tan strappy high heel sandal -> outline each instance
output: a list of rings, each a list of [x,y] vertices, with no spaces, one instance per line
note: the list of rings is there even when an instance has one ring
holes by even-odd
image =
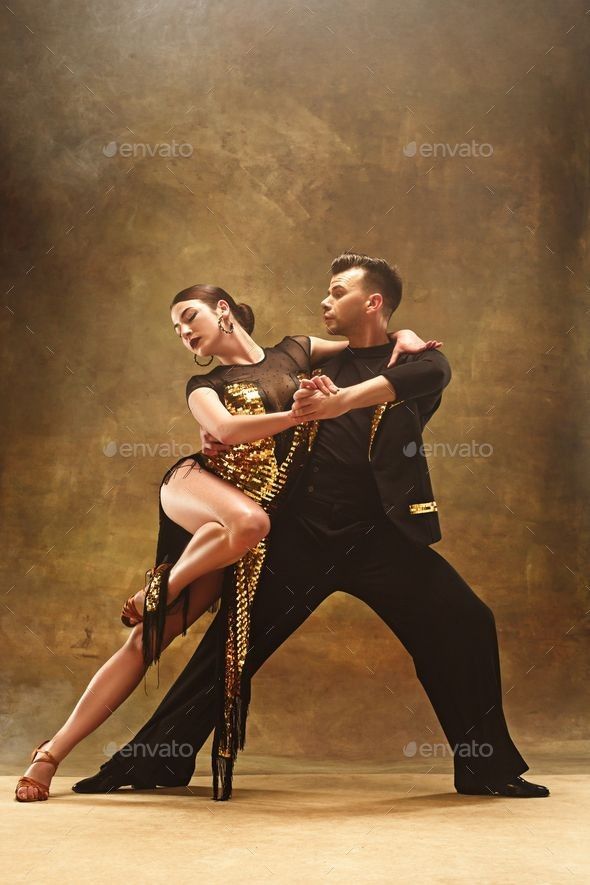
[[[128,598],[124,604],[121,611],[121,621],[126,627],[131,628],[137,624],[142,623],[143,619],[142,614],[138,612],[134,600],[135,593],[134,595]]]
[[[49,787],[33,778],[26,776],[22,776],[17,783],[15,791],[15,797],[17,801],[22,802],[43,801],[49,799]],[[54,766],[54,776],[59,764],[59,763],[49,751],[41,749],[44,744],[49,742],[49,738],[31,752],[31,763],[35,762],[35,756],[39,753],[46,757],[44,760],[36,760],[39,761],[46,761]],[[39,791],[39,795],[32,799],[19,797],[18,792],[20,787],[33,786]]]
[[[161,583],[163,574],[171,569],[172,564],[168,563],[161,563],[153,569],[147,569],[145,581],[145,596],[144,609],[147,605],[148,611],[156,607],[159,596]],[[131,628],[144,621],[143,615],[138,611],[134,601],[135,594],[126,600],[121,612],[121,621],[126,627]],[[166,606],[166,612],[172,612],[178,605],[182,598],[180,593],[173,601]]]

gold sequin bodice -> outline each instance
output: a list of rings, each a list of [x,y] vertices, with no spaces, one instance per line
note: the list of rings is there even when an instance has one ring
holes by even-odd
[[[301,424],[294,427],[290,444],[285,457],[279,465],[276,457],[274,437],[266,437],[253,442],[238,444],[212,458],[203,455],[204,466],[245,493],[267,510],[274,505],[292,473],[300,466],[309,449],[311,424]],[[224,385],[225,408],[233,415],[247,414],[252,415],[265,414],[265,408],[259,389],[254,383],[238,382]]]

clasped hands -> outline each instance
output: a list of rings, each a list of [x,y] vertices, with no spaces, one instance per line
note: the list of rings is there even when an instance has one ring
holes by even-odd
[[[328,376],[322,374],[300,380],[300,388],[294,393],[291,415],[296,419],[298,423],[315,420],[323,420],[338,417],[343,414],[346,410],[341,391]]]

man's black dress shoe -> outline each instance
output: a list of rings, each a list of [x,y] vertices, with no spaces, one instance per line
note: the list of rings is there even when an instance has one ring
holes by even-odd
[[[548,797],[550,793],[547,787],[529,782],[519,776],[514,778],[509,782],[498,786],[492,785],[476,785],[456,788],[458,793],[466,795],[477,795],[500,796],[515,798],[533,798]]]

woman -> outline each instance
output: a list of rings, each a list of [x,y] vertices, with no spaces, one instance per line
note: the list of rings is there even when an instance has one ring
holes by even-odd
[[[336,342],[305,336],[288,336],[273,347],[261,348],[251,336],[254,323],[253,311],[245,304],[237,304],[225,290],[202,284],[180,291],[170,306],[173,329],[196,359],[216,355],[221,364],[208,373],[188,380],[186,392],[189,408],[202,429],[230,447],[212,460],[200,452],[181,459],[167,471],[160,485],[159,502],[160,528],[154,569],[147,573],[146,585],[124,604],[121,620],[132,629],[128,641],[98,670],[65,724],[52,737],[33,751],[29,768],[16,786],[16,799],[22,802],[48,799],[50,782],[60,762],[82,739],[97,728],[131,694],[152,662],[159,661],[160,653],[218,600],[222,592],[224,634],[220,687],[220,707],[213,748],[214,792],[217,799],[217,779],[222,778],[222,799],[230,797],[233,762],[239,747],[243,746],[249,685],[241,683],[248,644],[250,611],[265,553],[265,540],[270,528],[269,514],[278,506],[292,477],[304,460],[313,439],[314,423],[302,423],[291,412],[292,397],[302,378],[310,378],[313,368],[347,346],[347,341]],[[407,329],[397,335],[396,352],[416,352],[439,345],[438,341],[423,342]],[[324,378],[316,381],[325,394],[334,386]]]

